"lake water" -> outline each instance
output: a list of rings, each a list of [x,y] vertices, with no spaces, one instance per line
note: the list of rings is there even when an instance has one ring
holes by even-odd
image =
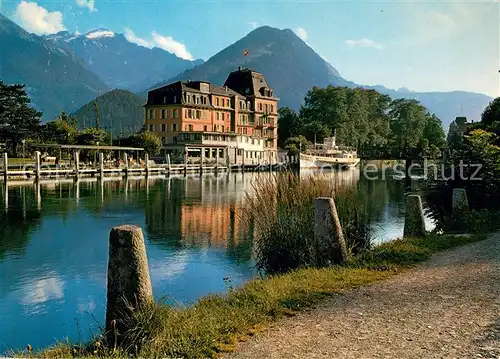
[[[104,320],[108,239],[111,227],[122,224],[137,224],[143,229],[155,297],[174,302],[178,301],[188,304],[205,294],[225,292],[227,288],[223,278],[229,277],[232,285],[237,285],[255,276],[251,240],[240,217],[240,209],[246,193],[252,193],[252,180],[258,176],[270,176],[266,173],[239,173],[220,176],[161,178],[96,181],[65,182],[33,184],[11,182],[7,187],[1,182],[0,207],[0,353],[12,348],[24,348],[28,343],[37,348],[53,344],[59,340],[84,341],[98,331]],[[373,203],[370,214],[377,243],[402,236],[404,211],[404,181],[373,181],[361,180],[362,190],[367,190]],[[356,185],[360,179],[357,171],[328,174],[343,180],[346,185]]]

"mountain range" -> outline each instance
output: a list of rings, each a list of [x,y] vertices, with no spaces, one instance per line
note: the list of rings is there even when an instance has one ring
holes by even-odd
[[[88,103],[69,116],[77,118],[78,127],[82,129],[95,124],[95,118],[94,103],[97,103],[99,114],[99,126],[115,137],[117,136],[122,137],[139,131],[143,124],[144,110],[142,107],[146,101],[146,99],[126,90],[112,90],[98,97],[94,100]]]
[[[108,90],[108,86],[94,73],[88,70],[76,55],[66,52],[52,42],[27,32],[0,14],[0,79],[7,84],[18,83],[24,84],[34,106],[44,112],[44,119],[51,119],[58,115],[62,110],[75,109]]]
[[[84,64],[86,68],[98,75],[100,79],[110,87],[137,91],[143,90],[154,83],[174,76],[183,71],[203,63],[202,59],[193,61],[182,59],[168,52],[156,47],[151,49],[129,42],[123,34],[116,34],[106,29],[96,29],[84,35],[76,35],[65,31],[50,35],[46,35],[45,39],[52,41],[59,47],[75,54]]]
[[[218,53],[201,65],[188,70],[176,76],[165,83],[181,80],[206,80],[219,85],[223,84],[228,73],[235,70],[239,66],[251,68],[264,73],[268,82],[280,99],[280,106],[286,106],[297,110],[303,102],[304,96],[312,87],[341,86],[371,88],[395,98],[410,98],[418,100],[431,112],[441,119],[446,130],[456,116],[465,116],[472,120],[479,121],[481,113],[492,99],[488,96],[481,94],[463,91],[443,92],[414,92],[402,87],[397,90],[389,89],[383,86],[369,86],[357,84],[343,78],[336,69],[321,57],[292,31],[288,29],[282,30],[266,26],[253,31],[243,38]],[[243,55],[247,50],[248,56]]]
[[[113,88],[139,91],[138,96],[125,91],[112,92],[100,105],[100,112],[110,114],[120,111],[117,104],[111,104],[110,98],[125,107],[130,116],[125,120],[127,128],[139,128],[143,121],[143,109],[139,108],[148,89],[179,80],[205,80],[221,86],[229,73],[240,66],[254,69],[263,73],[280,100],[280,105],[299,109],[307,92],[313,87],[339,86],[371,88],[395,98],[412,98],[418,100],[441,119],[446,130],[456,116],[465,116],[472,120],[479,121],[481,113],[491,100],[487,95],[463,91],[443,92],[414,92],[404,88],[395,90],[380,86],[359,85],[342,77],[339,72],[289,29],[282,30],[265,26],[256,29],[204,62],[200,60],[191,61],[185,60],[159,48],[146,48],[130,42],[121,34],[117,34],[105,29],[93,30],[83,35],[64,32],[40,37],[27,32],[0,14],[0,36],[2,48],[0,55],[0,79],[7,83],[25,83],[35,106],[44,112],[44,120],[52,119],[63,110],[78,113],[78,109]],[[127,103],[137,107],[133,111]],[[118,121],[113,121],[113,127],[117,126]]]

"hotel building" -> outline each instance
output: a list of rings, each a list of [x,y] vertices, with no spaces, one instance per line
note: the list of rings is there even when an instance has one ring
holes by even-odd
[[[263,74],[252,70],[239,68],[237,71],[231,72],[222,87],[203,81],[179,81],[148,92],[148,100],[145,106],[145,127],[162,139],[164,154],[169,153],[174,160],[183,161],[186,155],[190,163],[201,161],[227,161],[240,164],[275,163],[277,155],[277,121],[278,99],[267,83]]]

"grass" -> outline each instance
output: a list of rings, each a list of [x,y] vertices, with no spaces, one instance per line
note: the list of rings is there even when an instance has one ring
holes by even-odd
[[[62,343],[37,353],[18,353],[16,355],[52,358],[85,357],[137,357],[198,358],[215,357],[221,353],[235,350],[237,343],[245,340],[264,329],[272,322],[284,316],[291,316],[304,309],[310,308],[326,298],[371,283],[385,279],[428,259],[433,254],[440,251],[481,240],[485,236],[456,237],[431,235],[425,238],[396,240],[360,253],[345,265],[319,269],[313,268],[300,269],[284,274],[253,280],[239,288],[230,290],[226,295],[214,295],[202,298],[192,308],[173,307],[158,303],[137,311],[128,320],[130,329],[124,336],[123,348],[117,351],[107,347],[99,339],[84,345],[73,345]]]

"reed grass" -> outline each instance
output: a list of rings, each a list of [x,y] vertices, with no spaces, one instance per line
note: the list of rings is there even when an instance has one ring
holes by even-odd
[[[277,174],[273,176],[259,177],[253,183],[253,191],[247,195],[243,212],[243,218],[253,224],[255,255],[258,268],[269,274],[283,273],[295,269],[303,267],[320,267],[334,259],[325,257],[325,253],[318,253],[314,235],[315,199],[319,197],[333,197],[335,201],[347,246],[352,254],[371,246],[371,230],[369,225],[368,196],[365,191],[359,191],[356,185],[343,185],[337,181],[318,175],[300,178],[291,172]]]

